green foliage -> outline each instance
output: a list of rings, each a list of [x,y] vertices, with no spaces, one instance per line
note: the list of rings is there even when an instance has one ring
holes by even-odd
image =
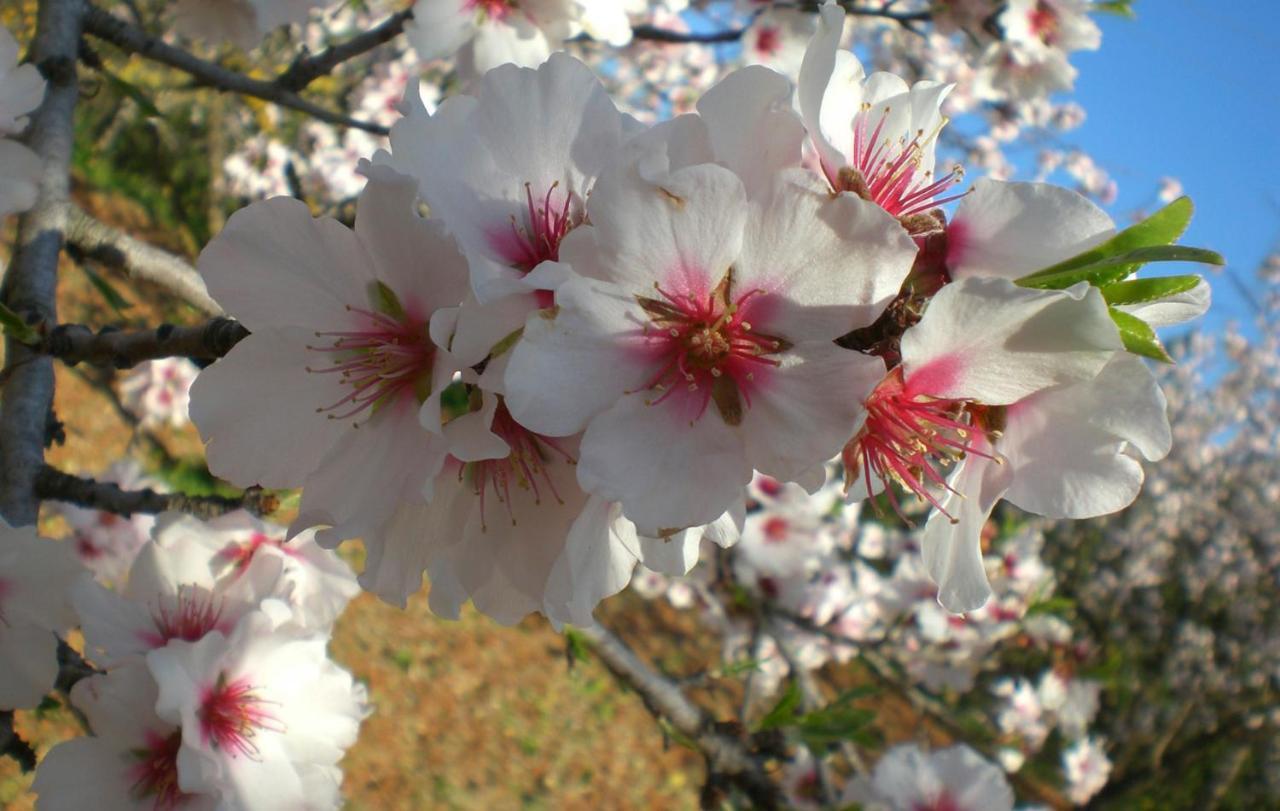
[[[574,628],[566,626],[564,633],[566,646],[565,653],[567,663],[571,667],[578,662],[586,661],[590,652],[590,646],[585,636]]]
[[[1111,14],[1129,19],[1136,19],[1137,15],[1133,8],[1133,4],[1134,0],[1099,0],[1093,4],[1093,10],[1098,12]]]
[[[801,691],[793,678],[776,704],[758,723],[758,731],[784,729],[792,731],[799,740],[808,747],[819,750],[836,743],[851,741],[869,746],[875,745],[878,741],[870,726],[877,716],[874,711],[854,706],[854,701],[875,694],[876,688],[869,686],[859,687],[846,691],[824,706],[806,713],[801,713]]]
[[[1125,348],[1131,353],[1163,362],[1170,363],[1172,359],[1158,339],[1153,328],[1138,317],[1113,307],[1109,308],[1110,314],[1118,329]]]
[[[1101,291],[1108,304],[1117,305],[1130,305],[1150,302],[1176,295],[1194,289],[1201,281],[1201,277],[1194,275],[1177,275],[1116,282],[1102,287]]]
[[[0,326],[6,336],[25,344],[34,345],[40,342],[40,335],[17,314],[0,302]]]
[[[83,262],[76,262],[77,266],[82,270],[92,285],[103,297],[109,305],[117,314],[121,315],[133,305],[104,278]]]

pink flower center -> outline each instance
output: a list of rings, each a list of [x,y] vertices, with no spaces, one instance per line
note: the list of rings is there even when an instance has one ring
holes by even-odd
[[[1038,36],[1045,44],[1052,45],[1057,38],[1059,26],[1059,16],[1053,8],[1044,3],[1037,3],[1036,7],[1029,13],[1029,26],[1032,32]]]
[[[517,525],[512,499],[512,486],[532,492],[535,505],[540,505],[545,492],[558,503],[564,503],[556,488],[548,467],[558,455],[565,463],[573,464],[575,460],[556,440],[528,431],[512,418],[504,404],[500,402],[495,412],[491,427],[492,432],[506,442],[511,451],[505,458],[476,461],[463,466],[459,471],[460,478],[468,473],[473,492],[479,500],[482,531],[487,531],[485,512],[486,496],[490,493],[500,504],[504,504],[512,525]]]
[[[315,333],[317,337],[332,340],[328,346],[309,346],[308,349],[329,356],[332,365],[323,368],[307,367],[307,372],[336,375],[348,393],[332,404],[315,409],[333,419],[345,419],[365,414],[366,418],[379,408],[403,398],[416,397],[421,400],[429,389],[435,349],[428,336],[426,321],[401,312],[397,315],[347,307],[365,323],[352,330]]]
[[[141,639],[154,648],[159,648],[173,640],[193,642],[202,638],[208,633],[221,627],[222,604],[212,593],[193,587],[180,588],[172,605],[159,605],[152,617],[154,631],[141,633]]]
[[[963,180],[963,170],[957,166],[942,178],[934,180],[932,172],[922,170],[925,147],[936,138],[937,132],[927,134],[919,129],[910,140],[903,135],[894,140],[889,133],[883,131],[891,111],[887,106],[872,125],[874,116],[869,105],[865,105],[854,120],[853,166],[840,169],[831,182],[836,191],[850,191],[879,205],[890,214],[900,218],[922,213],[963,196],[955,195],[938,199],[939,194]],[[830,180],[830,167],[824,167]]]
[[[660,299],[636,297],[651,320],[643,329],[644,349],[658,359],[658,369],[642,387],[660,393],[649,405],[661,403],[679,391],[693,394],[695,406],[694,420],[700,418],[712,401],[727,424],[740,425],[745,407],[750,407],[750,393],[762,368],[777,367],[781,361],[771,357],[790,348],[791,344],[782,338],[756,332],[747,318],[749,301],[763,290],[752,289],[734,298],[731,269],[717,287],[705,296],[688,293],[671,293],[654,283]]]
[[[94,542],[92,537],[84,533],[77,532],[74,537],[76,551],[80,558],[87,561],[99,559],[105,555],[105,549]]]
[[[779,28],[771,26],[762,26],[757,33],[755,46],[758,53],[767,56],[771,56],[777,53],[781,47],[782,41]]]
[[[555,181],[541,198],[535,198],[531,184],[525,183],[526,207],[520,217],[511,216],[508,227],[491,234],[490,241],[495,251],[513,268],[526,275],[544,261],[558,261],[560,244],[566,235],[585,220],[580,206],[575,204],[575,196],[569,193],[558,194],[559,183]],[[545,308],[553,305],[552,292],[539,290],[539,305]]]
[[[963,807],[954,799],[950,793],[944,790],[931,800],[913,803],[911,807],[911,811],[964,811]]]
[[[264,708],[265,702],[255,694],[252,684],[244,678],[229,682],[223,672],[214,684],[205,688],[202,692],[197,714],[202,742],[215,750],[228,752],[231,757],[243,755],[252,758],[257,756],[258,750],[254,740],[259,730],[283,732],[283,725]]]
[[[883,482],[892,506],[901,516],[902,510],[891,485],[896,482],[951,518],[930,490],[934,488],[949,489],[942,467],[970,452],[991,459],[990,454],[978,449],[970,438],[980,430],[971,424],[977,406],[965,400],[933,397],[910,389],[904,381],[902,366],[897,366],[879,383],[865,402],[866,419],[861,431],[843,448],[842,457],[847,482],[852,482],[860,473],[864,476],[868,498],[872,497],[871,482],[873,476]]]
[[[190,795],[184,794],[178,786],[178,750],[182,748],[182,730],[175,729],[172,734],[162,736],[150,730],[146,731],[146,745],[132,751],[137,761],[129,770],[129,775],[133,780],[133,795],[139,799],[153,797],[152,811],[172,811],[184,803]]]
[[[231,567],[237,575],[241,574],[249,567],[258,551],[265,547],[272,547],[279,550],[286,555],[296,556],[296,552],[281,539],[277,538],[272,538],[261,532],[254,532],[247,541],[230,543],[218,552],[216,557]]]
[[[764,523],[763,530],[763,534],[766,541],[774,543],[785,541],[789,536],[789,522],[784,518],[780,516],[770,516]]]
[[[463,8],[469,12],[477,12],[490,20],[503,21],[510,13],[518,8],[518,0],[465,0]]]

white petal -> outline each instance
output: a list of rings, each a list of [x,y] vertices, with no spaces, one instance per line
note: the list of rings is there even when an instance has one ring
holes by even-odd
[[[1062,292],[1025,289],[1001,278],[968,278],[944,287],[931,301],[922,320],[903,335],[901,346],[908,391],[922,395],[975,400],[988,405],[1009,404],[1047,387],[1089,379],[1098,373],[1122,344],[1099,290],[1082,283]]]
[[[707,127],[716,160],[734,171],[742,179],[749,197],[769,183],[772,176],[785,168],[799,166],[805,131],[802,123],[791,107],[792,86],[785,77],[767,68],[756,65],[733,71],[698,100],[697,110]]]
[[[1072,190],[1044,183],[1004,182],[981,178],[959,205],[947,229],[948,268],[955,279],[973,276],[996,276],[1015,279],[1045,268],[1076,255],[1113,236],[1115,228],[1111,218],[1084,196]]]
[[[1153,327],[1162,327],[1180,324],[1201,317],[1211,306],[1211,288],[1202,278],[1196,286],[1185,292],[1147,302],[1136,304],[1118,305],[1117,309],[1124,311],[1141,319]]]
[[[27,210],[34,204],[37,194],[37,187],[43,165],[38,155],[20,143],[5,139],[0,139],[0,217]]]
[[[984,566],[980,542],[981,531],[996,503],[1006,491],[1013,476],[1009,466],[971,453],[957,468],[948,482],[955,492],[946,494],[941,501],[943,508],[955,519],[955,523],[935,509],[926,524],[921,542],[925,566],[938,587],[938,601],[948,612],[959,613],[976,610],[985,604],[991,593]],[[985,442],[975,441],[978,450],[992,451]]]
[[[56,637],[52,631],[26,624],[0,622],[0,660],[6,664],[0,671],[0,709],[29,709],[38,705],[46,693],[52,689],[58,672]]]
[[[658,536],[668,531],[710,523],[720,517],[740,495],[753,474],[737,434],[711,411],[691,423],[675,401],[647,405],[649,394],[630,394],[591,421],[583,438],[577,476],[584,490],[622,504],[624,515],[635,523],[640,534]]]

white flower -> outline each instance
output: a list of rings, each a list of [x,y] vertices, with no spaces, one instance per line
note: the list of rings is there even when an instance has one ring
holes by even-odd
[[[468,367],[484,360],[495,346],[521,329],[529,312],[552,304],[552,291],[567,274],[557,264],[561,240],[584,220],[586,200],[599,176],[620,160],[625,121],[591,70],[573,58],[559,53],[535,71],[508,65],[490,71],[473,87],[473,95],[452,96],[431,116],[413,92],[406,99],[407,115],[392,128],[392,154],[378,158],[417,180],[419,192],[434,216],[445,222],[467,258],[474,295],[460,309],[449,344],[452,354]]]
[[[256,46],[266,34],[281,26],[305,21],[312,9],[329,3],[333,0],[177,0],[174,6],[175,28],[182,35],[211,42],[228,41],[246,50]]]
[[[537,66],[549,56],[552,49],[577,32],[573,23],[576,3],[572,0],[418,0],[413,7],[413,20],[405,25],[407,35],[423,61],[455,56],[459,74],[465,79],[473,79],[507,62],[528,67]]]
[[[1068,784],[1067,791],[1068,798],[1077,805],[1082,805],[1087,802],[1105,786],[1112,768],[1112,763],[1106,755],[1101,741],[1091,738],[1083,738],[1063,752],[1063,767]]]
[[[810,479],[850,431],[869,381],[878,375],[879,361],[834,346],[833,339],[857,324],[869,324],[897,290],[915,251],[902,228],[875,207],[849,195],[833,198],[801,169],[782,174],[756,199],[748,201],[742,181],[718,165],[693,165],[650,180],[634,167],[597,183],[589,209],[591,224],[574,230],[561,245],[561,260],[579,274],[556,289],[556,310],[530,316],[506,372],[507,405],[518,422],[548,436],[566,436],[585,429],[577,473],[585,490],[622,504],[623,513],[648,535],[711,522],[742,500],[753,469],[782,480]]]
[[[946,122],[940,108],[952,85],[923,80],[910,87],[897,75],[881,72],[866,77],[862,65],[851,52],[838,49],[845,15],[839,6],[827,5],[821,8],[818,30],[805,54],[796,97],[823,173],[833,190],[852,192],[874,202],[896,217],[908,218],[925,212],[951,199],[938,196],[962,179],[962,172],[956,169],[939,178],[934,175],[937,136]]]
[[[142,363],[121,382],[121,396],[126,408],[140,418],[142,427],[155,427],[165,423],[176,429],[185,426],[189,420],[188,412],[190,387],[199,372],[194,363],[184,358],[167,358]]]
[[[817,27],[817,16],[806,10],[770,7],[755,18],[743,39],[742,59],[748,64],[760,64],[771,68],[788,77],[798,77],[807,46]]]
[[[1053,714],[1057,725],[1069,740],[1077,740],[1083,736],[1100,707],[1101,684],[1093,680],[1072,678],[1064,678],[1052,670],[1047,670],[1041,677],[1037,690],[1039,698],[1045,709]]]
[[[296,628],[290,623],[291,613],[285,605],[266,601],[262,609],[246,615],[228,636],[216,630],[194,642],[174,641],[147,654],[147,664],[159,688],[155,711],[160,718],[183,729],[176,761],[183,791],[219,794],[222,808],[337,808],[341,776],[337,764],[354,740],[361,720],[368,712],[365,689],[325,656],[325,638]]]
[[[1101,45],[1101,31],[1088,15],[1090,0],[1011,0],[999,18],[1006,40],[1024,47],[1041,50],[1057,49],[1068,52],[1079,50],[1095,50]]]
[[[0,663],[0,709],[24,709],[36,706],[53,685],[58,671],[56,634],[62,633],[75,624],[75,613],[67,598],[68,591],[77,580],[89,578],[65,544],[41,538],[30,528],[12,528],[0,518]]]
[[[202,372],[192,387],[191,415],[206,440],[210,470],[242,485],[305,487],[295,529],[327,523],[320,539],[327,545],[370,531],[388,519],[400,503],[421,503],[423,486],[445,463],[439,397],[458,367],[434,337],[437,319],[449,320],[467,288],[465,262],[438,223],[417,216],[415,184],[384,167],[372,167],[370,181],[358,202],[355,232],[333,220],[312,218],[306,204],[282,197],[242,208],[201,254],[199,265],[213,296],[253,331],[224,358]]]
[[[57,745],[39,762],[32,789],[39,797],[38,807],[50,811],[77,811],[89,808],[123,811],[208,811],[223,807],[214,796],[188,793],[179,785],[178,757],[183,735],[178,726],[156,716],[157,686],[141,660],[100,675],[91,676],[76,683],[70,694],[72,705],[83,713],[94,735],[75,738]]]
[[[860,777],[851,782],[842,802],[858,802],[873,808],[886,808],[892,811],[919,811],[923,809],[945,809],[949,811],[1012,811],[1015,796],[999,767],[985,760],[969,747],[962,745],[927,753],[912,744],[900,744],[887,751],[877,764],[870,778]]]
[[[0,136],[18,135],[25,127],[27,122],[26,116],[40,105],[44,95],[45,81],[34,64],[19,65],[20,46],[7,28],[0,26]]]
[[[1007,703],[997,714],[997,723],[1002,733],[1014,735],[1021,739],[1021,743],[1032,751],[1036,751],[1042,746],[1050,731],[1050,727],[1045,718],[1045,710],[1039,693],[1034,685],[1026,679],[1004,679],[997,683],[993,691],[996,695],[1004,697]]]
[[[156,519],[153,515],[137,513],[127,517],[110,512],[81,507],[67,502],[49,502],[47,508],[63,517],[72,531],[71,542],[82,564],[91,570],[101,582],[121,584],[135,557],[150,537]],[[159,484],[147,478],[139,465],[131,459],[114,464],[98,477],[101,481],[113,482],[125,489],[136,489],[142,487],[158,488]]]

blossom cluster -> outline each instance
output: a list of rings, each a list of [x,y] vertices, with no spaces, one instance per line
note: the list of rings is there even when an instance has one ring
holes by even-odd
[[[1163,396],[1143,360],[1127,350],[1157,351],[1122,334],[1195,317],[1208,306],[1207,285],[1191,276],[1176,289],[1124,281],[1139,264],[1114,258],[1141,235],[1117,232],[1109,217],[1077,193],[1047,185],[983,181],[959,195],[960,169],[935,172],[935,147],[950,86],[866,71],[840,44],[844,14],[824,6],[796,85],[762,65],[732,72],[699,100],[695,112],[646,128],[620,113],[589,68],[559,53],[537,69],[501,65],[431,111],[410,91],[385,149],[366,162],[354,230],[280,197],[236,213],[198,260],[212,294],[254,333],[197,378],[191,412],[206,441],[211,471],[238,484],[304,488],[294,532],[317,525],[324,545],[360,536],[369,554],[362,584],[400,604],[430,576],[432,608],[452,617],[466,600],[505,623],[539,610],[555,622],[589,623],[597,602],[625,586],[637,561],[657,571],[683,575],[696,561],[701,538],[731,544],[742,528],[749,484],[756,472],[813,492],[826,483],[828,459],[841,457],[848,500],[884,496],[900,509],[899,487],[932,506],[922,540],[923,565],[949,612],[978,610],[991,594],[979,544],[983,523],[1001,498],[1044,516],[1077,518],[1117,511],[1137,497],[1143,471],[1126,449],[1159,460],[1171,443]],[[246,409],[245,391],[278,392]],[[939,205],[964,197],[949,220]]]
[[[91,734],[56,745],[40,762],[33,787],[42,809],[123,808],[337,808],[342,775],[337,765],[368,711],[365,688],[327,657],[326,646],[334,621],[359,589],[350,568],[333,554],[316,546],[309,532],[284,543],[284,530],[238,512],[207,522],[172,512],[157,517],[149,540],[131,557],[115,549],[129,571],[108,587],[89,577],[69,549],[71,543],[39,539],[33,531],[4,528],[0,562],[0,647],[5,661],[23,665],[0,672],[0,708],[31,708],[52,688],[58,670],[57,637],[76,625],[82,630],[86,659],[102,670],[77,681],[70,691],[70,704],[82,714]]]

